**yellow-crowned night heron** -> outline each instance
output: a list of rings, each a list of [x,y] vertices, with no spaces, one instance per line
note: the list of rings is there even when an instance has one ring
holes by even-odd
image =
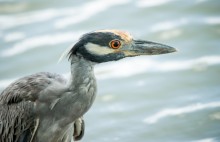
[[[45,72],[35,74],[21,78],[8,86],[0,95],[0,142],[71,142],[79,139],[83,136],[84,130],[84,125],[82,117],[89,109],[93,103],[96,93],[96,81],[93,70],[94,65],[110,61],[116,61],[128,57],[143,55],[152,55],[170,53],[176,51],[175,49],[169,46],[153,42],[140,40],[134,40],[129,33],[117,30],[101,30],[84,34],[79,40],[71,49],[68,55],[71,65],[71,77],[69,81],[67,81],[59,75]]]

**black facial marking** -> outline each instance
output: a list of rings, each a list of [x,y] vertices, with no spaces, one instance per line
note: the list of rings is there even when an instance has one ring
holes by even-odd
[[[115,39],[119,40],[123,40],[122,39],[121,37],[110,32],[94,32],[90,33],[83,35],[80,39],[74,46],[70,51],[68,55],[70,60],[71,56],[76,55],[76,53],[80,53],[83,57],[91,61],[100,63],[101,62],[105,62],[114,60],[118,60],[125,57],[123,53],[117,53],[105,55],[95,55],[90,53],[85,49],[85,45],[89,43],[97,44],[98,45],[102,46],[109,47],[109,42]]]
[[[109,46],[109,42],[114,39],[122,40],[121,37],[110,32],[93,32],[95,33],[90,33],[83,36],[81,40],[82,40],[86,43],[90,42],[96,44],[100,45],[101,46]]]

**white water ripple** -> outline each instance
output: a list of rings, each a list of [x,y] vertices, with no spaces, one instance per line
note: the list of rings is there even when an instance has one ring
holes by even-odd
[[[199,103],[186,106],[177,108],[170,108],[164,109],[151,116],[150,116],[145,119],[144,118],[144,122],[148,124],[152,124],[156,123],[161,119],[171,116],[175,116],[188,113],[192,113],[193,112],[202,110],[207,109],[213,108],[220,107],[220,102],[210,102],[208,103]]]
[[[161,22],[154,24],[151,28],[151,32],[158,32],[168,30],[174,29],[178,27],[180,27],[189,23],[193,21],[189,21],[191,20],[187,18],[179,18],[181,19],[174,20],[170,20]]]
[[[95,1],[90,1],[86,3],[79,6],[72,7],[58,8],[60,9],[51,8],[40,10],[10,15],[0,15],[0,29],[6,30],[7,29],[14,28],[20,26],[36,23],[41,22],[51,21],[56,19],[59,18],[59,19],[55,21],[55,28],[63,28],[69,25],[81,22],[100,12],[105,10],[111,7],[111,6],[123,4],[127,3],[131,0],[113,0],[109,1],[101,0],[93,0]]]
[[[182,70],[195,69],[200,70],[200,66],[199,68],[198,65],[202,65],[202,69],[212,65],[220,64],[220,56],[205,56],[207,57],[203,57],[195,59],[179,61],[162,61],[148,60],[147,61],[145,57],[142,57],[131,59],[133,61],[123,60],[116,62],[112,62],[104,64],[99,65],[95,67],[95,73],[97,78],[101,80],[106,79],[118,78],[122,78],[131,76],[142,73],[159,72],[179,71]],[[0,88],[3,88],[10,84],[14,79],[7,79],[3,80],[0,80]],[[69,72],[62,75],[66,78],[70,76]]]
[[[67,32],[65,33],[59,33],[44,35],[37,36],[25,39],[19,42],[18,42],[12,46],[12,47],[5,50],[1,52],[0,56],[5,57],[13,56],[19,54],[23,53],[34,48],[41,47],[45,47],[48,45],[54,45],[62,43],[71,42],[77,40],[82,33],[85,33],[83,32]]]
[[[173,0],[141,0],[137,1],[137,6],[139,7],[143,7],[141,8],[146,7],[151,7],[160,6],[164,4],[168,3],[172,1],[175,1]]]
[[[8,33],[3,37],[5,38],[3,38],[5,42],[14,42],[15,41],[24,39],[26,35],[24,34],[26,33],[20,32],[11,32],[13,33]]]
[[[88,3],[87,3],[81,7],[76,9],[77,12],[73,14],[71,14],[63,18],[61,18],[56,21],[55,22],[55,28],[61,29],[59,28],[65,28],[70,25],[74,24],[79,23],[90,18],[94,15],[106,10],[111,7],[115,5],[119,5],[124,4],[129,2],[129,0],[113,0],[109,1],[99,0],[95,0],[97,1],[92,1]]]
[[[38,11],[28,12],[20,14],[15,14],[7,16],[6,15],[2,16],[0,16],[0,29],[4,29],[3,30],[16,27],[19,26],[30,24],[34,23],[47,21],[52,19],[60,15],[59,12],[54,9],[45,9],[47,10],[42,10]]]
[[[150,27],[150,31],[153,33],[158,32],[167,31],[171,32],[169,31],[176,29],[181,29],[181,27],[190,25],[191,24],[197,24],[195,25],[202,24],[209,25],[213,26],[211,25],[216,25],[220,24],[220,17],[218,16],[206,16],[204,17],[203,17],[199,19],[192,17],[182,17],[178,19],[171,19],[164,21],[156,23]]]
[[[207,138],[203,139],[192,141],[190,142],[219,142],[214,138]]]
[[[158,61],[145,58],[147,57],[142,57],[124,60],[119,61],[115,63],[113,62],[106,64],[104,64],[95,68],[95,70],[98,75],[98,79],[102,79],[117,78],[127,77],[142,73],[157,72],[167,72],[171,71],[188,70],[192,69],[198,71],[204,70],[208,68],[208,66],[219,64],[220,64],[220,56],[205,56],[207,57],[202,57],[194,59],[187,60],[173,61]],[[132,60],[133,61],[128,61],[128,60]]]

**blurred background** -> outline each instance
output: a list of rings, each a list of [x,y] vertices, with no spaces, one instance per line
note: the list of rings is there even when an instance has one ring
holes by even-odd
[[[114,142],[112,141],[135,142],[220,142],[220,54],[220,0],[108,0],[84,0],[80,1],[66,0],[50,0],[46,1],[32,0],[28,1],[10,0],[11,1],[0,1],[0,91],[17,78],[37,72],[44,71],[59,73],[68,76],[69,66],[67,59],[57,63],[63,51],[75,42],[84,33],[99,29],[119,29],[128,31],[137,39],[143,39],[163,43],[174,47],[178,49],[177,53],[158,56],[149,56],[124,59],[120,61],[97,65],[95,71],[98,83],[98,94],[93,106],[85,116],[86,126],[86,131],[82,142]]]

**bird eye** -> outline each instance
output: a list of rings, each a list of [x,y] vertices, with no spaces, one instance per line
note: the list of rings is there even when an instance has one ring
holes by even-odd
[[[121,42],[118,40],[112,40],[110,43],[110,47],[114,49],[118,49],[121,45]]]

